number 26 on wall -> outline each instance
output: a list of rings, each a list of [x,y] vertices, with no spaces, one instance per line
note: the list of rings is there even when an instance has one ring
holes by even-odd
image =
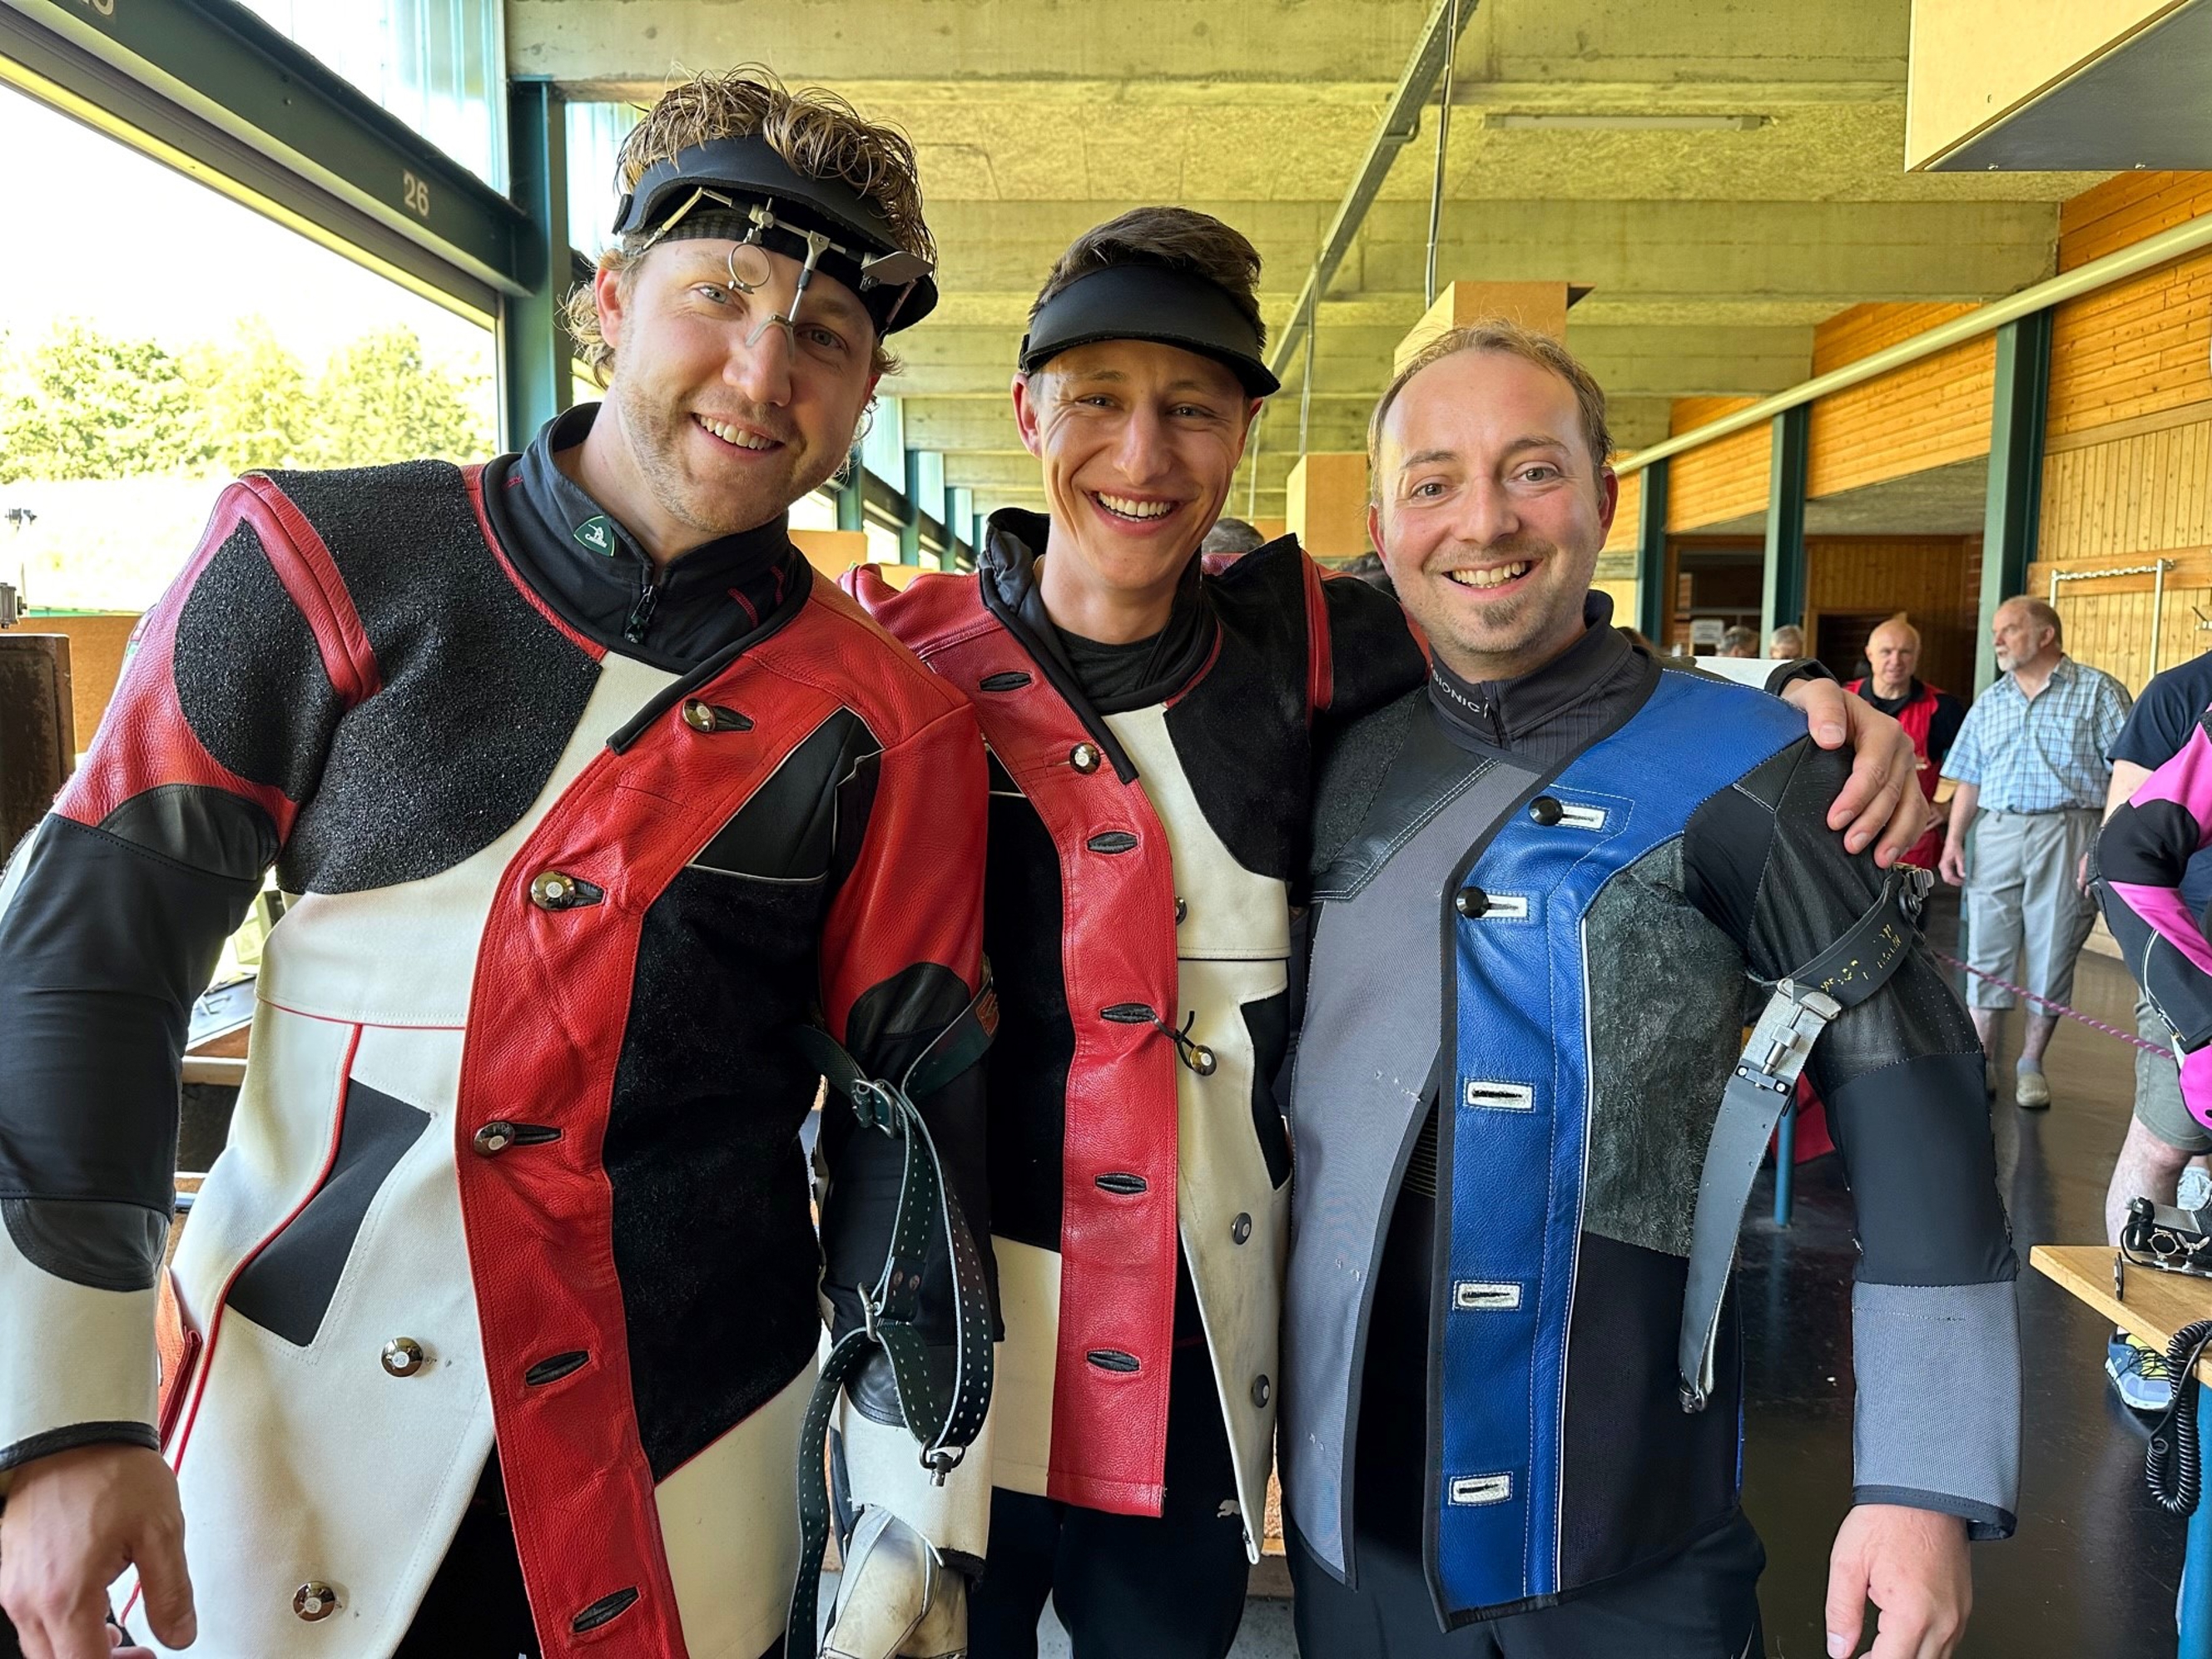
[[[404,206],[418,216],[427,220],[431,212],[430,191],[428,182],[419,179],[410,172],[402,171]]]

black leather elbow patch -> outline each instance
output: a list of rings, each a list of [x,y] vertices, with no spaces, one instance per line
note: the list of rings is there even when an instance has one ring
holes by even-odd
[[[144,1291],[155,1285],[167,1234],[168,1217],[134,1203],[87,1200],[0,1199],[0,1218],[15,1248],[33,1266],[65,1281],[94,1289],[121,1292]]]
[[[100,830],[147,850],[219,878],[257,884],[277,854],[278,839],[275,824],[258,804],[217,787],[182,783],[160,786],[128,799],[100,821]]]

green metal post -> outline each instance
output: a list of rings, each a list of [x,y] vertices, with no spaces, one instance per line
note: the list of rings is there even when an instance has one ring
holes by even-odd
[[[510,162],[514,199],[531,221],[525,264],[532,291],[503,300],[500,327],[503,444],[509,451],[521,448],[544,423],[573,403],[572,350],[559,311],[572,271],[567,222],[568,192],[564,100],[550,81],[514,81],[509,87]]]
[[[849,456],[845,471],[836,484],[837,526],[840,531],[856,532],[865,529],[863,507],[862,463],[857,447]]]
[[[1980,581],[1978,630],[1974,687],[1977,695],[1991,684],[1996,672],[1990,633],[1996,609],[2007,599],[2022,593],[2037,545],[2049,386],[2052,313],[2045,308],[2001,326],[1996,331],[1995,385]]]
[[[1805,512],[1808,465],[1809,404],[1799,404],[1774,417],[1762,591],[1762,635],[1770,635],[1777,627],[1802,623],[1806,585]]]
[[[1658,648],[1663,650],[1667,622],[1673,611],[1672,598],[1663,591],[1666,577],[1666,527],[1669,461],[1663,458],[1644,468],[1640,475],[1639,516],[1636,573],[1638,583],[1637,628]]]
[[[899,562],[915,566],[921,563],[921,452],[908,448],[904,453],[904,510],[899,529]]]

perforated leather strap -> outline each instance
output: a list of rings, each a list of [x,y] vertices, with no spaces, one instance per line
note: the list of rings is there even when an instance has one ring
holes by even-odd
[[[863,1294],[864,1324],[834,1344],[809,1401],[802,1431],[798,1494],[802,1551],[787,1622],[786,1659],[815,1659],[819,1578],[833,1514],[826,1465],[827,1434],[840,1393],[878,1346],[889,1356],[902,1423],[920,1445],[920,1461],[939,1483],[956,1467],[981,1427],[991,1394],[994,1354],[988,1294],[978,1250],[959,1205],[948,1190],[936,1148],[914,1100],[940,1087],[982,1056],[995,1025],[995,1005],[988,982],[960,1018],[946,1029],[897,1083],[871,1078],[842,1047],[818,1027],[800,1028],[794,1039],[837,1094],[850,1101],[864,1127],[888,1133],[902,1141],[903,1152],[898,1200],[889,1247],[876,1285]],[[929,1363],[928,1344],[914,1323],[933,1234],[944,1239],[952,1267],[956,1335],[951,1384],[941,1388]]]
[[[1833,945],[1775,986],[1725,1088],[1699,1182],[1678,1351],[1681,1403],[1686,1413],[1705,1410],[1713,1390],[1720,1316],[1743,1214],[1756,1174],[1814,1042],[1831,1021],[1881,988],[1906,958],[1930,877],[1926,871],[1899,865],[1888,872],[1875,902]]]

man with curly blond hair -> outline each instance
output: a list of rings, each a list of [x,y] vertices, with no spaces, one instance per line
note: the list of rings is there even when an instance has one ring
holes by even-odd
[[[0,1597],[30,1659],[188,1648],[205,1656],[742,1656],[780,1648],[803,1540],[791,1497],[835,1399],[811,1412],[826,1300],[853,1503],[839,1651],[952,1652],[985,1517],[910,1505],[981,1423],[991,1321],[979,1086],[984,756],[970,708],[807,565],[787,536],[785,510],[840,466],[887,359],[885,336],[924,317],[936,297],[910,147],[836,100],[749,70],[677,87],[624,146],[617,237],[574,318],[609,393],[489,463],[250,475],[226,493],[184,574],[146,619],[112,714],[82,766],[0,881]],[[239,1109],[167,1264],[181,1044],[191,1003],[272,864],[290,904],[267,945]],[[818,1243],[800,1137],[824,1070],[842,1085],[820,1128]],[[814,1652],[809,1574],[793,1647]],[[864,1130],[846,1094],[900,1133]],[[927,1185],[902,1163],[933,1143]]]

